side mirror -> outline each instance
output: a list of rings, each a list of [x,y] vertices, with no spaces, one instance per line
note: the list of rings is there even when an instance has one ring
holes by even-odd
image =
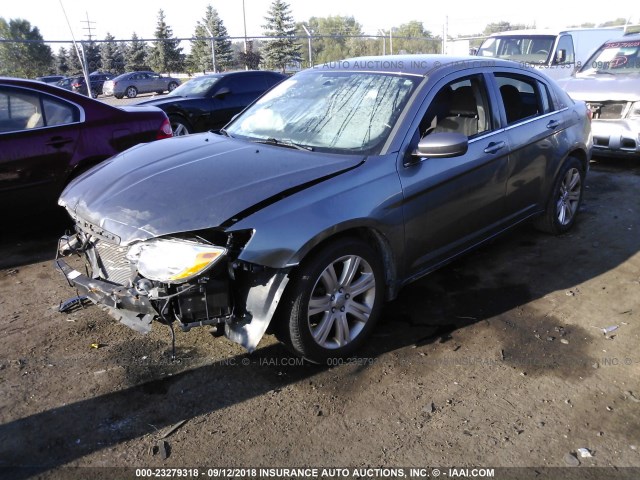
[[[452,132],[443,132],[439,133],[433,133],[427,136],[420,141],[416,149],[411,153],[412,160],[409,164],[417,163],[420,159],[427,158],[447,158],[460,156],[466,153],[468,149],[468,137],[460,133]]]
[[[555,63],[560,64],[558,63],[562,63],[566,61],[566,50],[562,49],[559,49],[556,53],[555,59]]]
[[[222,87],[218,91],[217,90],[213,96],[215,98],[223,98],[227,95],[231,93],[231,90],[227,87]]]

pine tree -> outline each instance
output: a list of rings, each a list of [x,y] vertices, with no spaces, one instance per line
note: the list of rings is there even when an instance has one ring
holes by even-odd
[[[263,48],[264,58],[269,67],[279,69],[284,73],[287,65],[300,60],[300,46],[297,42],[295,37],[296,33],[296,25],[288,4],[281,0],[274,0],[265,19],[268,22],[263,27],[265,30],[264,35],[270,37],[278,37],[266,42]]]
[[[190,66],[197,71],[204,71],[212,67],[211,40],[203,40],[204,37],[210,37],[209,31],[213,34],[214,40],[215,59],[217,71],[225,70],[231,66],[233,61],[233,53],[227,30],[217,11],[210,5],[208,5],[202,21],[197,23],[192,44],[190,60]]]
[[[98,45],[93,41],[92,40],[88,41],[82,42],[84,47],[85,52],[85,56],[89,73],[93,72],[98,71],[102,68],[100,49]]]
[[[124,73],[124,56],[118,44],[114,41],[115,37],[109,33],[105,37],[105,42],[100,45],[100,55],[102,68],[105,72],[120,73]]]
[[[65,75],[65,76],[69,73],[70,69],[68,62],[68,53],[65,48],[61,46],[58,51],[57,55],[55,57],[55,66],[56,74],[61,75]]]
[[[145,42],[140,41],[135,31],[132,35],[131,42],[125,47],[125,71],[133,71],[144,70],[148,68],[146,59],[147,57],[147,47]]]
[[[82,73],[82,65],[78,57],[75,46],[72,44],[67,53],[67,64],[69,68],[69,72],[71,75],[80,74]],[[81,46],[79,42],[77,45],[81,52]]]
[[[44,43],[43,38],[37,27],[32,27],[28,20],[18,19],[12,19],[8,22],[0,16],[0,38],[10,40],[29,40],[33,42],[0,42],[0,75],[29,78],[50,73],[54,65],[52,52],[50,47]]]
[[[156,40],[151,48],[148,59],[150,65],[156,72],[177,72],[182,70],[184,61],[184,56],[178,40],[173,36],[172,28],[166,25],[164,11],[160,9],[158,15],[158,21],[155,33]]]

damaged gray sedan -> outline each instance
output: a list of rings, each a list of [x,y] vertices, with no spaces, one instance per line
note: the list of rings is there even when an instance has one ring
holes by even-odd
[[[136,146],[80,176],[68,186],[59,200],[76,222],[75,232],[60,238],[57,265],[72,285],[132,329],[146,333],[154,321],[188,330],[196,326],[211,325],[252,352],[268,329],[295,352],[314,362],[351,354],[365,341],[380,314],[382,303],[396,297],[401,287],[519,223],[532,218],[542,230],[562,234],[573,226],[581,200],[592,147],[586,104],[573,101],[545,76],[507,61],[435,56],[356,58],[311,69],[289,78],[257,101],[218,134],[205,133]],[[71,268],[64,256],[80,255],[87,260],[85,273]]]

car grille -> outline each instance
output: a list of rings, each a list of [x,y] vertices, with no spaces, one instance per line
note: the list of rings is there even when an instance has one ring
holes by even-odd
[[[591,110],[593,114],[593,119],[621,119],[626,106],[627,106],[627,102],[588,102],[588,105]]]
[[[99,239],[95,245],[95,251],[103,267],[102,271],[107,276],[103,279],[122,285],[128,285],[135,272],[134,268],[126,257],[127,248],[108,243]]]

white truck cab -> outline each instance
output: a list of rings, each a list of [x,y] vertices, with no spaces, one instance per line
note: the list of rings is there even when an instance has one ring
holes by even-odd
[[[607,40],[622,35],[623,27],[612,28],[582,28],[557,30],[547,29],[535,29],[507,31],[493,34],[484,40],[477,52],[478,56],[499,58],[512,60],[544,72],[549,76],[557,80],[568,77],[573,73],[576,68],[580,68],[595,50]]]

